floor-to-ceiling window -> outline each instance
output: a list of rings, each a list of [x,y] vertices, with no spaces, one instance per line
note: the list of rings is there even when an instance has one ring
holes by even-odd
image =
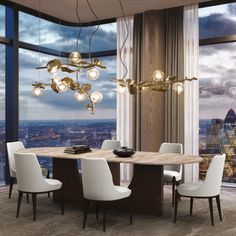
[[[4,44],[0,44],[0,185],[4,184],[5,182],[5,46]],[[5,37],[5,7],[1,5],[0,6],[0,35],[1,37]]]
[[[204,178],[210,160],[215,154],[226,153],[226,161],[223,178],[223,182],[236,183],[236,95],[236,10],[236,3],[231,3],[215,6],[205,7],[199,9],[200,31],[200,73],[199,77],[200,110],[199,149],[199,153],[204,157],[204,161],[200,169],[200,177]]]
[[[86,77],[86,72],[79,73],[79,82],[82,84],[87,82],[92,83],[93,91],[97,90],[103,93],[103,101],[96,106],[95,114],[93,116],[86,108],[86,101],[82,103],[78,103],[74,98],[74,91],[69,91],[63,94],[57,94],[47,87],[42,97],[32,97],[32,83],[39,81],[46,83],[50,83],[50,76],[46,70],[36,70],[35,68],[40,65],[46,65],[48,61],[59,57],[40,52],[36,52],[28,49],[19,48],[19,137],[26,147],[53,146],[70,146],[80,144],[88,144],[93,147],[99,148],[104,139],[116,139],[116,99],[115,84],[111,82],[111,78],[116,77],[116,56],[105,56],[100,57],[107,70],[101,70],[99,79],[95,81],[89,81]],[[53,23],[25,13],[20,12],[19,17],[19,41],[27,44],[36,45],[50,49],[56,50],[61,55],[65,52],[76,51],[76,45],[77,27],[64,26],[59,23]],[[100,26],[92,41],[91,52],[103,52],[116,49],[116,23],[108,23]],[[79,39],[79,52],[88,52],[88,47],[89,39],[96,26],[82,27]],[[39,160],[43,165],[51,169],[51,163],[47,157]],[[66,75],[75,78],[75,74],[68,74]],[[69,59],[61,57],[62,62]]]

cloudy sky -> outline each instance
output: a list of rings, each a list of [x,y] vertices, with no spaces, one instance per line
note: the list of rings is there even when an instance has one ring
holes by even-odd
[[[223,44],[219,44],[203,46],[200,47],[199,63],[200,75],[200,116],[201,119],[205,119],[220,118],[224,119],[228,110],[232,108],[236,110],[236,43],[225,43]],[[225,36],[236,34],[236,3],[228,4],[211,7],[203,8],[199,10],[200,30],[200,38],[207,38]]]
[[[116,96],[114,91],[115,85],[109,80],[116,75],[116,57],[102,58],[103,63],[107,66],[107,70],[101,72],[99,80],[93,83],[93,89],[102,91],[104,98],[103,102],[97,105],[96,114],[92,117],[89,112],[85,110],[86,103],[77,103],[73,98],[74,95],[72,91],[62,95],[56,94],[48,89],[43,97],[37,98],[31,96],[31,84],[35,81],[47,82],[49,78],[48,74],[44,71],[38,72],[34,68],[39,65],[44,65],[54,57],[36,53],[21,49],[19,53],[20,71],[20,119],[28,120],[35,119],[91,119],[116,118]],[[236,109],[236,81],[235,77],[236,73],[236,43],[200,46],[199,68],[200,72],[200,119],[224,118],[227,112],[231,108]],[[69,52],[76,50],[76,42],[77,28],[72,27],[68,27],[42,20],[24,13],[20,13],[20,27],[19,25],[20,40],[26,42],[51,48],[61,51],[65,51]],[[232,35],[236,33],[236,3],[204,8],[199,9],[200,34],[200,38],[205,38]],[[92,51],[110,50],[116,48],[116,23],[101,25],[92,42]],[[79,39],[79,50],[82,52],[87,52],[89,38],[95,27],[84,27],[81,31]],[[0,35],[4,35],[4,16],[2,6],[0,6]],[[0,107],[4,108],[4,83],[0,83]],[[4,61],[0,62],[0,80],[4,81]],[[0,51],[1,59],[4,59],[4,46],[0,44]],[[80,76],[81,83],[87,82],[83,73]],[[4,118],[3,109],[0,109],[0,116]]]

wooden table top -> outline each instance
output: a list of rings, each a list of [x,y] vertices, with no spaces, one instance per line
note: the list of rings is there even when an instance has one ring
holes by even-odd
[[[201,162],[202,158],[198,156],[189,155],[173,154],[162,154],[155,152],[151,152],[137,151],[132,157],[124,158],[120,158],[113,154],[111,150],[92,149],[92,152],[80,154],[72,154],[64,153],[65,147],[41,147],[39,148],[31,148],[23,149],[16,152],[19,153],[33,153],[37,156],[42,156],[54,158],[71,159],[77,160],[83,157],[90,158],[103,158],[107,160],[107,162],[124,163],[128,163],[146,165],[161,165],[188,164]]]

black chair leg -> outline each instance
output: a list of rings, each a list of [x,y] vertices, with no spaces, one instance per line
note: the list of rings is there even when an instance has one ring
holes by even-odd
[[[11,199],[11,196],[14,182],[14,178],[12,177],[10,177],[10,181],[9,194],[9,199]]]
[[[178,204],[178,200],[179,194],[177,190],[175,192],[175,201],[174,216],[174,223],[176,223],[177,217]]]
[[[133,210],[132,207],[133,209],[132,202],[132,196],[130,196],[129,202],[129,206],[130,220],[130,225],[134,224],[133,223],[133,212],[132,214]]]
[[[36,216],[37,202],[37,195],[38,194],[34,193],[32,195],[33,211],[33,220],[35,221],[36,220]]]
[[[103,202],[103,232],[107,231],[106,230],[106,209],[105,202]]]
[[[83,228],[87,227],[86,226],[87,216],[90,202],[91,201],[87,200],[85,206],[84,215],[83,224]]]
[[[61,199],[61,214],[64,215],[64,192],[62,187],[60,191]]]
[[[175,193],[176,184],[176,180],[174,176],[172,179],[172,207],[174,207]]]
[[[26,195],[27,203],[29,203],[29,194],[27,192]]]
[[[96,218],[98,221],[99,217],[99,203],[96,201],[95,205],[96,203]]]
[[[219,215],[220,221],[222,221],[222,217],[221,208],[220,200],[220,196],[218,196],[220,195],[216,196],[216,201]]]
[[[49,178],[50,177],[50,173],[48,169],[47,171],[47,175],[46,178]]]
[[[176,181],[176,186],[177,188],[180,184],[180,181]],[[179,194],[179,201],[181,201],[181,198]]]
[[[208,197],[209,205],[210,213],[211,221],[211,225],[214,226],[214,222],[213,213],[213,208],[212,197],[210,197],[209,199]]]
[[[49,170],[47,170],[47,174],[46,178],[49,178],[50,174]],[[48,192],[48,198],[50,198],[50,192]]]
[[[18,199],[17,210],[16,218],[20,217],[19,216],[20,208],[23,195],[23,193],[19,191],[18,195]]]
[[[193,198],[191,196],[190,201],[190,216],[192,216],[193,206]]]

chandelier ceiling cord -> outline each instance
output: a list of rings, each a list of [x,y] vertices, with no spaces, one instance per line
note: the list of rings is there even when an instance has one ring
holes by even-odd
[[[89,102],[86,107],[93,115],[95,111],[95,104],[101,102],[104,96],[98,91],[90,92],[92,88],[92,84],[88,83],[81,85],[78,80],[78,73],[83,70],[87,70],[87,78],[91,80],[97,80],[99,77],[99,69],[106,69],[106,68],[99,59],[96,58],[92,59],[91,54],[91,48],[92,38],[99,28],[99,24],[89,38],[89,56],[90,62],[81,59],[81,55],[78,50],[79,48],[79,38],[81,31],[81,22],[78,11],[79,5],[78,0],[76,0],[77,31],[76,44],[76,51],[70,53],[69,56],[68,63],[63,63],[58,59],[54,59],[49,61],[46,66],[40,66],[35,69],[47,69],[51,77],[50,83],[35,82],[32,86],[33,86],[33,90],[32,94],[35,96],[41,96],[46,86],[50,86],[53,91],[57,93],[61,93],[65,92],[69,89],[76,91],[74,97],[77,101],[82,102],[88,99]],[[76,73],[76,81],[72,78],[67,76],[61,79],[57,74],[59,71],[69,73]],[[89,0],[87,0],[88,7],[98,22],[98,18],[93,10]]]
[[[125,72],[122,78],[122,80],[124,80],[128,73],[128,69],[122,57],[122,51],[124,48],[126,42],[129,36],[129,29],[128,25],[124,12],[124,8],[123,8],[121,0],[119,0],[119,4],[122,12],[122,16],[124,20],[126,29],[126,35],[121,47],[119,51],[120,56],[120,60],[123,66],[124,66]]]

